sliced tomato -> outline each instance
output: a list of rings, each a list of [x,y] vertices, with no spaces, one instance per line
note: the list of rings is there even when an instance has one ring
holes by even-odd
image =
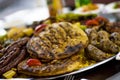
[[[92,19],[94,20],[88,20],[86,23],[87,26],[97,26],[99,24],[96,20]]]
[[[47,25],[45,24],[40,24],[42,25],[38,25],[35,29],[35,34],[34,32],[35,35],[42,31]]]
[[[41,64],[41,62],[37,59],[28,59],[27,61],[27,65],[30,66],[40,66]]]

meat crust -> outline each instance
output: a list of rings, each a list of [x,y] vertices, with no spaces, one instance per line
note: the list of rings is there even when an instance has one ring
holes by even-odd
[[[85,47],[87,45],[88,41],[87,35],[79,28],[74,26],[71,24],[67,22],[62,22],[58,23],[55,23],[46,27],[45,28],[42,32],[38,33],[38,35],[37,36],[33,36],[28,42],[27,45],[27,49],[31,56],[34,57],[38,58],[43,61],[50,61],[56,59],[63,59],[69,57],[77,52],[81,49]]]
[[[62,74],[73,71],[77,70],[81,68],[83,68],[87,66],[95,63],[96,62],[89,61],[85,58],[87,57],[80,57],[84,55],[84,52],[83,54],[81,50],[80,52],[79,52],[68,58],[60,60],[54,60],[48,63],[42,63],[42,65],[38,66],[28,66],[27,64],[27,60],[22,61],[18,66],[18,72],[29,75],[43,77],[52,76]]]

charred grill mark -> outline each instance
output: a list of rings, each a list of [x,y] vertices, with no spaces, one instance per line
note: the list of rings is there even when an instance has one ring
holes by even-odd
[[[10,52],[15,48],[13,47],[17,47],[14,43],[13,45],[9,45],[6,49],[5,47],[4,56],[7,56],[9,52]],[[2,59],[4,58],[0,58],[0,62]],[[11,46],[11,47],[10,48],[10,46]]]
[[[26,43],[29,39],[30,38],[26,37],[22,39],[14,42],[7,47],[2,51],[4,55],[4,56],[8,56],[9,54],[9,52],[14,51],[12,50],[16,47],[20,47],[26,44]],[[1,61],[5,58],[3,57],[1,57],[0,60]],[[19,44],[18,45],[18,43],[19,43]]]
[[[50,60],[57,59],[61,59],[59,55],[62,55],[63,53],[63,56],[66,55],[64,58],[68,57],[77,52],[81,47],[80,48],[76,47],[77,44],[81,45],[83,43],[80,43],[80,40],[79,40],[81,36],[81,33],[76,30],[76,28],[75,28],[71,25],[66,22],[62,22],[60,23],[56,23],[49,26],[45,28],[45,30],[37,35],[38,36],[34,36],[32,39],[33,42],[31,42],[31,40],[27,43],[30,44],[30,48],[28,45],[29,48],[28,49],[29,52],[31,48],[31,50],[30,54],[34,54],[33,51],[35,51],[36,52],[39,59],[44,60],[46,61],[47,59]],[[66,48],[67,45],[68,47],[68,45],[72,47],[70,48]],[[36,37],[40,39],[36,40],[33,38],[37,38]],[[34,48],[37,47],[36,49]],[[77,32],[74,32],[75,31]],[[71,51],[73,52],[70,52]]]
[[[44,44],[44,48],[46,46],[46,49],[44,49],[46,51],[47,50],[47,53],[46,54],[49,53],[50,57],[52,53],[51,53],[52,48],[51,48],[52,45],[51,42],[46,38],[46,36],[44,36],[45,39],[47,39],[46,41],[47,41],[46,43],[45,40],[41,40],[41,37],[40,40]],[[47,42],[48,42],[48,43]],[[48,44],[49,43],[49,44]],[[39,44],[40,45],[40,44]],[[45,54],[45,53],[44,53]],[[53,57],[53,56],[52,56]]]
[[[46,42],[44,42],[44,40],[41,40],[41,37],[39,36],[39,39],[38,42],[37,41],[36,42],[34,41],[34,43],[35,45],[34,46],[36,47],[34,48],[37,53],[38,53],[38,57],[44,59],[48,58],[50,60],[54,58],[51,52],[50,51],[51,51],[48,45],[46,44]],[[38,49],[35,49],[35,48],[38,48]],[[38,42],[40,42],[38,43]],[[42,46],[41,46],[42,45]],[[40,50],[40,51],[39,51]]]
[[[17,47],[19,47],[20,49],[20,47],[25,45],[29,39],[29,38],[26,37],[26,38],[21,39],[20,41],[16,43]]]
[[[63,29],[66,34],[66,38],[64,39],[68,40],[66,39],[71,38],[69,35],[69,30],[67,30],[67,26],[64,27],[63,25],[59,24],[59,26]],[[66,28],[65,29],[65,27],[66,27]]]
[[[47,35],[44,35],[45,40],[42,40],[41,37],[39,37],[41,42],[46,45],[50,50],[52,46],[52,45],[51,41],[47,38]]]
[[[48,51],[52,54],[53,54],[52,51],[52,50],[54,47],[53,48],[53,44],[52,40],[51,40],[49,35],[46,35],[43,37],[49,41],[51,45],[48,47],[50,51]],[[44,40],[44,38],[43,40],[41,36],[42,41],[45,43]]]
[[[61,24],[57,24],[57,28],[54,28],[55,33],[56,32],[55,36],[58,42],[62,41],[66,41],[66,33],[64,29],[59,25]],[[53,35],[54,35],[54,34],[53,33]]]
[[[58,53],[57,57],[58,56],[61,58],[65,58],[67,54],[67,57],[69,55],[70,56],[79,51],[80,49],[81,47],[82,49],[82,45],[80,44],[76,45],[74,47],[68,46],[66,48],[64,52],[65,53]],[[69,54],[70,53],[72,54]]]
[[[68,22],[65,27],[64,25],[64,28],[69,28],[67,29],[66,29],[69,37],[72,38],[74,37],[72,37],[73,35],[73,31],[74,33],[73,28],[71,31],[72,26],[72,24],[71,26]]]
[[[5,53],[6,56],[7,54],[8,53],[11,51],[13,51],[11,50],[15,47],[20,47],[26,44],[29,39],[30,38],[26,37],[22,39],[21,39],[17,41],[16,41],[7,47],[4,53]]]
[[[71,38],[70,33],[71,35],[70,31],[71,31],[68,26],[65,26],[61,24],[59,24],[61,28],[63,28],[67,35],[68,36]]]
[[[46,35],[43,37],[39,36],[44,42],[44,39],[48,39],[52,45],[52,40],[50,35]]]
[[[55,35],[56,34],[58,34],[53,30],[55,29],[51,29],[50,31],[51,32],[44,35],[44,37],[45,35],[47,39],[48,38],[53,45],[53,43],[57,43],[57,41]]]
[[[68,31],[70,38],[73,38],[74,37],[74,33],[76,33],[72,30],[68,30]],[[71,28],[72,26],[72,24],[71,26],[68,22],[66,26],[67,28]]]
[[[53,42],[56,44],[60,44],[59,43],[58,39],[59,41],[58,36],[60,35],[59,32],[56,31],[56,28],[55,28],[50,31],[50,32],[53,37],[54,42],[53,40]]]
[[[41,42],[39,42],[39,38],[38,37],[36,37],[31,40],[31,45],[35,51],[37,51],[40,50],[42,48],[42,44],[40,46],[39,43],[41,43]],[[33,43],[33,46],[32,46]],[[38,42],[39,42],[39,43]]]
[[[14,48],[19,47],[20,47],[26,44],[26,43],[29,38],[23,38],[23,39],[16,41],[10,45],[6,48],[5,49],[4,54],[0,59],[0,65],[1,63],[0,67],[1,67],[7,64],[10,60],[11,58],[12,60],[12,57],[16,56],[19,50],[18,48],[16,49]],[[18,43],[19,43],[19,44],[18,45]]]
[[[39,43],[35,43],[38,44],[39,47],[40,45],[42,50],[48,50],[46,51],[49,52],[50,47],[49,49],[50,45],[48,45],[45,41],[47,40],[42,40],[40,36],[39,38],[39,42],[38,40]],[[44,39],[47,39],[45,37],[44,35]],[[41,46],[41,45],[42,45],[43,46]],[[47,49],[45,49],[45,48],[46,48]]]
[[[34,48],[33,46],[35,45],[32,45],[31,40],[32,40],[31,38],[30,42],[27,43],[27,49],[29,53],[32,53],[29,55],[35,55],[32,57],[37,57],[38,55],[38,54]],[[32,54],[33,53],[35,54]]]
[[[0,75],[5,72],[16,66],[20,61],[21,63],[21,60],[23,60],[26,54],[27,53],[25,48],[22,48],[21,52],[19,54],[19,56],[18,56],[12,61],[5,66],[1,68],[0,69]]]
[[[4,49],[7,51],[3,52],[6,54],[1,57],[3,58],[0,58],[0,75],[5,72],[16,66],[24,57],[25,59],[26,50],[25,45],[29,39],[30,38],[24,38],[19,40],[14,42],[6,48]]]
[[[27,51],[29,52],[32,57],[37,57],[38,54],[37,53],[34,49],[30,42],[32,39],[27,43],[26,48],[27,46]],[[35,54],[32,54],[33,53]]]
[[[15,56],[16,58],[16,56],[20,50],[18,49],[20,48],[14,48],[13,51],[12,51],[6,56],[2,56],[7,58],[2,59],[2,61],[0,61],[0,68],[4,66],[9,63],[12,58],[13,60]]]
[[[68,33],[68,30],[61,24],[58,25],[63,29],[66,34]]]
[[[31,54],[29,55],[35,58],[39,58],[37,57],[38,55],[34,50],[27,48],[27,51]],[[35,54],[32,54],[33,53]]]

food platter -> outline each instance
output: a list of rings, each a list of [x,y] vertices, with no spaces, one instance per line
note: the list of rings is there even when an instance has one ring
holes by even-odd
[[[109,13],[107,14],[115,13],[119,13],[120,12],[120,8],[114,9],[114,7],[116,3],[120,3],[119,1],[117,2],[113,2],[106,5],[104,11],[103,9],[103,13]]]
[[[104,4],[96,4],[98,7],[98,9],[89,11],[83,12],[83,8],[81,7],[74,10],[73,13],[80,14],[98,14],[102,11],[100,10],[103,10],[104,6]]]
[[[51,71],[50,75],[46,75],[43,77],[38,73],[37,73],[34,75],[34,71],[30,73],[33,75],[26,74],[28,73],[26,71],[25,75],[29,75],[28,80],[30,76],[30,78],[36,78],[35,76],[38,75],[40,75],[36,77],[39,79],[54,79],[67,76],[70,75],[72,75],[84,72],[85,71],[92,69],[98,66],[103,65],[108,62],[114,59],[115,58],[115,54],[110,56],[108,54],[108,57],[104,58],[105,57],[104,55],[101,59],[100,57],[98,62],[97,57],[96,57],[93,59],[91,57],[91,60],[96,60],[95,61],[92,65],[92,63],[90,60],[91,64],[88,63],[87,67],[83,66],[85,67],[80,68],[80,67],[76,69],[75,70],[76,66],[74,69],[74,70],[68,72],[56,74],[55,75],[51,75],[52,71]],[[23,59],[24,58],[21,62],[20,66],[19,65],[15,68],[19,71],[20,74],[24,74],[24,73],[25,69],[23,69],[24,64],[23,63],[27,61],[25,60],[28,60],[28,58],[34,58],[28,54],[31,54],[35,55],[33,54],[35,53],[28,50],[30,50],[33,44],[32,45],[29,39],[24,39],[27,41],[24,43],[20,43],[23,45],[15,44],[17,45],[10,43],[13,45],[15,45],[15,47],[20,49],[19,56],[22,51],[22,50],[26,50],[29,51],[30,52],[26,52],[27,55],[28,53],[27,59],[24,55]],[[48,28],[47,27],[46,29],[46,25],[42,25],[42,26],[44,29],[44,31],[50,28],[54,30],[56,30],[56,26],[57,24],[57,28],[61,28],[61,26],[60,26],[61,24],[63,29],[60,30],[64,30],[62,31],[66,33],[68,32],[65,32],[65,30],[68,30],[64,28],[66,27],[65,25],[69,26],[71,28],[67,28],[72,31],[73,29],[76,33],[83,34],[85,33],[82,29],[82,28],[80,30],[81,25],[77,24],[77,25],[79,26],[75,26],[76,24],[74,24],[67,22],[59,22],[57,23],[52,23],[48,25],[52,25],[51,26],[47,26]],[[51,61],[49,64],[49,61],[48,61],[49,65],[47,66],[52,65],[54,66],[52,67],[55,67],[53,64],[52,61],[54,62],[54,59],[59,61],[60,60],[61,59],[61,63],[64,59],[64,61],[69,59],[70,62],[70,59],[72,63],[72,61],[77,61],[77,58],[74,58],[74,60],[71,60],[71,58],[72,58],[76,55],[78,56],[79,51],[73,53],[77,53],[76,54],[72,56],[70,55],[68,59],[68,57],[63,58],[65,59],[60,58],[60,59],[58,58],[60,56],[54,55],[56,56],[49,59],[49,57],[43,57],[43,61],[44,60],[42,64],[46,66],[47,60],[48,59],[44,59],[47,58]],[[77,37],[77,38],[75,36],[73,39],[75,38],[76,40],[79,39],[82,39],[81,41],[84,45],[85,46],[86,46],[84,50],[88,49],[88,39],[89,41],[87,34],[88,36],[87,31],[86,34],[83,36],[81,36],[81,38]],[[36,33],[32,31],[32,36],[30,36],[28,35],[32,42],[35,40],[36,40],[35,42],[40,41],[35,39],[39,39],[34,37],[38,36],[42,37],[40,38],[44,37],[42,33],[41,35],[41,32],[37,32],[37,31],[35,28]],[[95,19],[93,21],[96,19],[96,20],[100,19],[101,20],[104,18],[99,17],[95,17]],[[38,69],[36,67],[40,67],[41,69],[41,65],[36,65],[38,66],[31,65],[34,66],[36,69],[34,69],[34,70]],[[66,69],[60,68],[59,67],[59,71],[63,71]],[[26,63],[25,63],[25,67],[26,65],[27,64],[28,68],[30,68],[32,67]],[[10,53],[6,50],[10,50],[6,48],[5,50],[9,53],[5,53],[8,54]],[[18,40],[16,43],[23,42]],[[25,36],[26,34],[26,33],[21,29],[23,32]],[[46,33],[47,34],[54,34],[52,33],[47,33],[47,30]],[[51,35],[56,37],[55,39],[57,39],[57,37],[55,35]],[[90,25],[88,24],[92,22],[88,21],[89,23],[86,25]],[[71,44],[72,43],[72,39],[71,42],[69,38],[69,40]],[[4,56],[4,51],[2,56],[3,58]],[[15,61],[16,60],[12,61],[10,60],[11,63]],[[17,77],[19,78],[19,76],[16,76],[15,78],[17,79]],[[12,49],[11,46],[7,46],[11,48],[9,49]],[[70,52],[69,51],[69,55],[70,53],[72,54],[72,51]],[[89,59],[84,58],[87,60],[88,60],[89,63]],[[75,45],[78,44],[79,45],[78,43],[73,44]],[[46,46],[46,45],[42,45],[43,46],[47,47]],[[34,48],[34,50],[35,52],[36,48]],[[78,46],[80,49],[81,45],[80,44],[80,47]],[[71,64],[74,65],[73,63],[76,63],[74,62]],[[59,35],[57,31],[56,33]],[[74,34],[70,34],[72,35],[74,36]],[[13,54],[15,54],[14,52],[13,50]],[[22,64],[22,68],[21,67],[21,63]],[[28,70],[28,71],[30,74],[29,69]],[[41,30],[40,31],[43,29],[41,28],[40,28]],[[63,42],[66,44],[68,43]],[[85,58],[85,55],[81,55],[84,56]],[[74,48],[77,49],[77,47]],[[40,48],[39,48],[39,49],[43,50]],[[86,50],[85,53],[87,53]],[[93,53],[95,53],[94,50]],[[45,52],[46,54],[48,53],[46,52]],[[107,55],[107,54],[108,53],[104,54]],[[18,57],[14,58],[17,59],[17,58]],[[21,69],[21,73],[20,70],[20,69],[21,68]],[[47,73],[47,72],[48,71],[44,72]],[[84,37],[84,39],[82,38],[83,37]],[[48,39],[51,40],[53,39]],[[42,57],[41,60],[42,62]],[[55,65],[57,62],[56,60],[56,62]],[[67,67],[69,66],[68,64]],[[37,27],[39,27],[38,25]],[[83,27],[85,26],[81,26]],[[29,44],[28,42],[29,40]],[[27,42],[27,46],[26,44]],[[41,46],[41,44],[39,45]],[[52,48],[54,48],[53,46]],[[109,51],[111,51],[110,49]],[[64,51],[63,53],[65,53]],[[90,53],[89,51],[88,53]],[[53,54],[52,56],[54,56]],[[44,62],[45,60],[46,62]],[[57,67],[56,69],[58,69]],[[24,77],[23,79],[25,79]],[[97,33],[98,35],[98,32]],[[78,41],[79,42],[80,40]],[[91,43],[92,45],[92,42]],[[22,47],[19,47],[20,46]],[[25,47],[27,48],[24,48]],[[66,51],[67,53],[67,50]],[[80,65],[80,62],[79,63]],[[4,65],[3,66],[4,68]],[[40,72],[40,69],[39,70]],[[23,73],[22,72],[23,70]]]
[[[70,75],[78,74],[79,73],[92,69],[96,67],[104,64],[114,59],[116,57],[114,56],[112,57],[111,57],[103,61],[97,63],[93,65],[83,68],[79,69],[80,70],[75,71],[65,74],[55,76],[51,77],[43,78],[38,78],[41,79],[54,79],[67,76]]]

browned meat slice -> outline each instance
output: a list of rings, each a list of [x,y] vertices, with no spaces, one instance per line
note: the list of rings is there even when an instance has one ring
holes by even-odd
[[[120,46],[120,33],[116,32],[112,33],[110,36],[110,40],[112,41],[119,46]]]
[[[101,61],[106,59],[110,57],[112,57],[106,53],[102,51],[96,47],[90,44],[89,44],[87,48],[86,49],[86,53],[87,57],[88,57],[96,61]]]
[[[29,39],[30,38],[24,37],[26,38],[23,38],[19,40],[14,42],[5,48],[4,47],[1,51],[0,49],[0,52],[3,53],[3,56],[0,58],[0,67],[4,65],[1,65],[1,64],[5,63],[3,64],[7,64],[12,58],[13,57],[15,57],[18,53],[20,50],[17,48],[21,48],[22,46],[26,46],[25,45]]]
[[[105,27],[107,31],[113,33],[111,32],[116,32],[120,33],[120,22],[115,22],[113,23],[108,23]]]
[[[4,47],[2,51],[5,53],[6,56],[7,54],[8,53],[13,50],[14,47],[19,47],[20,48],[22,46],[26,45],[27,41],[28,43],[29,38],[27,37],[20,39],[14,42],[5,48],[4,50]]]
[[[120,50],[119,46],[116,45],[116,44],[109,40],[105,39],[101,40],[98,47],[102,50],[109,53],[118,53]]]
[[[98,43],[98,34],[96,30],[94,29],[86,29],[86,32],[89,38],[89,43],[93,45],[97,45]]]
[[[78,27],[74,26],[71,24],[67,22],[61,22],[59,23],[55,23],[51,25],[49,25],[46,27],[45,27],[44,31],[41,32],[31,38],[27,44],[27,49],[30,54],[32,57],[36,57],[44,61],[49,61],[55,59],[63,59],[69,57],[79,51],[79,50],[87,45],[88,41],[87,35]]]
[[[16,58],[15,58],[5,66],[1,68],[0,69],[0,75],[5,72],[18,65],[18,63],[20,63],[25,57],[26,53],[26,49],[24,48],[20,51],[22,52],[18,52],[18,54]]]
[[[73,71],[77,70],[81,68],[83,68],[87,66],[95,63],[96,62],[87,61],[85,57],[81,55],[85,55],[83,54],[80,52],[81,53],[77,53],[68,58],[67,58],[60,60],[54,60],[48,63],[43,63],[39,66],[28,66],[27,64],[27,60],[21,62],[18,66],[18,72],[21,73],[28,75],[36,76],[40,76],[40,77],[44,76],[49,77],[47,76],[52,76],[60,74],[62,74]]]
[[[16,67],[18,63],[24,59],[26,54],[27,54],[25,46],[27,42],[27,41],[30,39],[26,37],[21,39],[20,39],[12,43],[2,50],[0,52],[4,53],[3,54],[3,55],[0,59],[0,75],[1,75],[5,72],[9,70],[14,67]]]
[[[20,50],[18,49],[20,48],[13,48],[13,51],[12,51],[8,53],[10,54],[6,55],[10,57],[5,57],[4,55],[4,60],[3,58],[0,62],[0,68],[4,66],[9,63],[10,60],[14,58],[15,58],[16,55],[18,55]]]

